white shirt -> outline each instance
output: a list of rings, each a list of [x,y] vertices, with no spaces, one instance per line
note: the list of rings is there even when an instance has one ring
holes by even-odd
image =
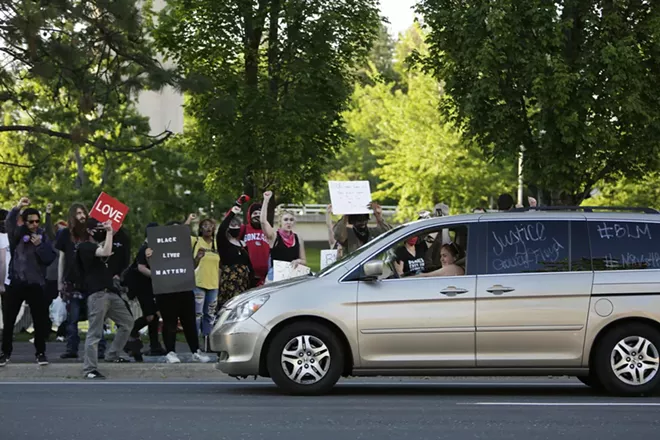
[[[5,272],[6,270],[5,279],[5,284],[9,285],[9,265],[11,258],[8,236],[6,233],[0,233],[0,252],[5,252],[6,256],[5,263],[6,261],[6,265]]]

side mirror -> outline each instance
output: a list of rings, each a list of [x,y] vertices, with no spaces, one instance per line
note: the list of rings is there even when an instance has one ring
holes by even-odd
[[[383,261],[371,261],[363,264],[363,272],[366,280],[376,280],[383,275]]]

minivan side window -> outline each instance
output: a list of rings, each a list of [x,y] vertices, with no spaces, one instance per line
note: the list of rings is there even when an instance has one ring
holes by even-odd
[[[486,274],[502,274],[548,272],[561,272],[570,270],[570,264],[569,221],[503,221],[499,222],[487,222],[487,267]]]
[[[616,270],[660,269],[660,224],[641,222],[590,221],[589,230],[594,270],[601,271]]]

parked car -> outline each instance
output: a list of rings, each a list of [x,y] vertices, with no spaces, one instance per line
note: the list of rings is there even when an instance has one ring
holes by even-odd
[[[522,375],[574,375],[587,385],[618,395],[646,395],[660,390],[660,216],[656,210],[644,209],[639,212],[595,212],[587,207],[562,210],[523,210],[519,212],[461,215],[423,220],[396,227],[317,274],[276,283],[242,294],[224,305],[211,336],[211,348],[219,353],[218,370],[237,377],[257,375],[271,378],[285,393],[305,395],[328,393],[341,376]],[[458,251],[454,264],[463,268],[465,275],[419,277],[396,270],[399,249],[414,236],[424,245],[416,253],[428,257],[441,237]],[[427,260],[425,271],[433,270],[435,262]]]

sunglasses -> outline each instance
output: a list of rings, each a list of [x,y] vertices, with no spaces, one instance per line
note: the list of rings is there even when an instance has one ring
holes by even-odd
[[[39,224],[40,222],[40,220],[29,220],[25,223],[30,224]]]

